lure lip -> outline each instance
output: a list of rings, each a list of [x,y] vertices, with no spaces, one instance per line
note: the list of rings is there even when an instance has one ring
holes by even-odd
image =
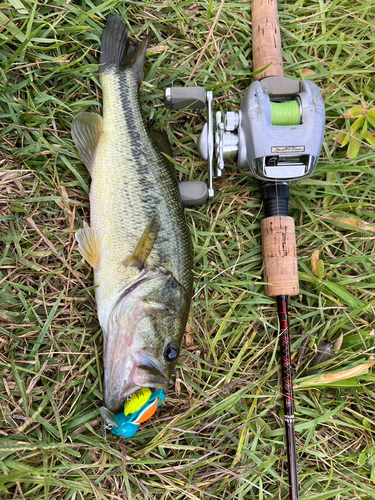
[[[119,425],[117,422],[115,414],[108,410],[106,407],[102,406],[99,410],[100,413],[102,418],[109,429],[111,430],[114,428],[118,430],[119,431],[121,430]]]

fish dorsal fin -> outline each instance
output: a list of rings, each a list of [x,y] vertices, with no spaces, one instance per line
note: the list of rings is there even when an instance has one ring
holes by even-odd
[[[141,270],[144,266],[146,261],[154,246],[158,233],[160,226],[160,219],[157,217],[153,217],[146,227],[140,239],[132,256],[125,261],[125,265],[138,267]]]
[[[96,270],[99,268],[100,262],[100,239],[95,230],[94,230],[87,225],[84,228],[80,229],[75,233],[75,237],[78,243],[79,247],[79,251],[84,259]]]
[[[142,81],[146,50],[150,36],[148,36],[139,44],[132,43],[128,38],[125,22],[118,15],[110,14],[107,19],[101,43],[100,73],[102,74],[108,70],[115,68],[121,71],[131,68],[135,75],[139,83]]]
[[[71,134],[83,162],[91,174],[92,162],[99,140],[103,130],[103,123],[102,118],[99,114],[86,112],[82,112],[75,117],[72,123]]]

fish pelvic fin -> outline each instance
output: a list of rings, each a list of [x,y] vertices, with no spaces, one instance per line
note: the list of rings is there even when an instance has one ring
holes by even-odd
[[[104,30],[101,44],[100,73],[114,68],[123,71],[131,68],[135,75],[140,84],[143,76],[143,70],[147,45],[150,37],[148,36],[139,44],[135,44],[128,39],[127,29],[124,21],[118,15],[110,14],[107,18],[106,25]]]
[[[93,158],[100,138],[103,131],[103,121],[101,116],[95,113],[81,112],[73,120],[71,130],[71,135],[83,162],[91,174]]]
[[[84,228],[80,229],[75,233],[75,237],[78,243],[78,247],[79,251],[84,259],[92,266],[94,270],[98,269],[100,265],[100,239],[96,233],[96,231],[92,229],[87,225]]]
[[[160,221],[159,217],[153,217],[146,227],[139,241],[133,254],[130,258],[126,259],[124,263],[125,265],[138,267],[140,270],[144,267],[145,263],[153,248],[159,231],[160,225]]]

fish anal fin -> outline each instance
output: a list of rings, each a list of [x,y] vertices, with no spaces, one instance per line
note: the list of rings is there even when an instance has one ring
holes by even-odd
[[[84,259],[92,266],[94,270],[98,269],[100,265],[100,239],[95,231],[87,225],[84,228],[80,229],[75,233],[75,237],[78,243],[79,251]]]
[[[103,131],[103,123],[102,118],[99,114],[86,112],[81,112],[73,119],[71,131],[72,137],[83,162],[91,174],[92,167],[92,163],[98,143]]]
[[[146,227],[140,239],[132,256],[125,260],[124,264],[128,266],[134,266],[139,268],[140,270],[144,267],[145,263],[153,248],[159,231],[160,225],[160,221],[159,217],[153,217]]]

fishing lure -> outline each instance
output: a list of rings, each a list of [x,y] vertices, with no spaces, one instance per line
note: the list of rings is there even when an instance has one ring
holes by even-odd
[[[165,395],[163,389],[153,390],[146,388],[141,388],[130,396],[123,406],[121,410],[118,414],[114,414],[104,407],[100,407],[100,412],[105,424],[105,428],[116,435],[127,439],[133,437],[136,433],[140,425],[152,417],[156,411],[165,401]]]

